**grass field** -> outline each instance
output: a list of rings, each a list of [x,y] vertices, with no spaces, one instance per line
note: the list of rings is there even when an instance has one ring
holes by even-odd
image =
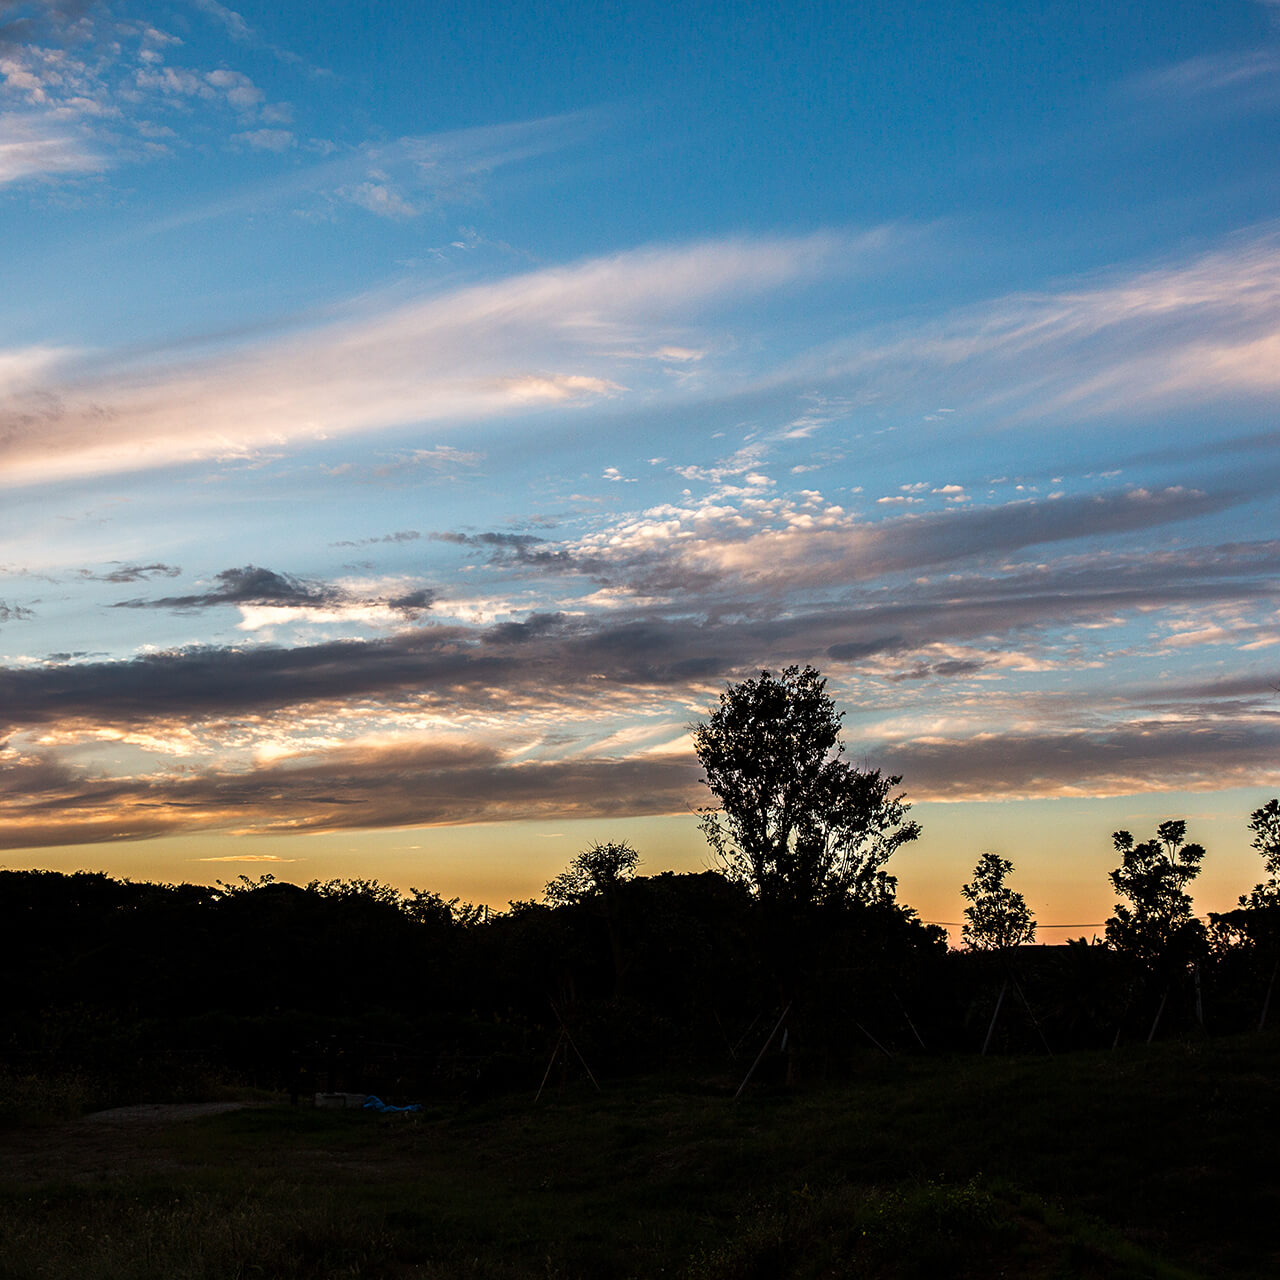
[[[534,1104],[530,1095],[393,1117],[268,1106],[168,1124],[109,1125],[89,1120],[28,1125],[0,1135],[0,1276],[93,1278],[681,1276],[709,1280],[780,1276],[1164,1277],[1280,1275],[1274,1224],[1280,1216],[1280,1179],[1276,1172],[1278,1042],[1269,1036],[1055,1058],[867,1059],[855,1080],[786,1092],[761,1090],[734,1103],[731,1080],[644,1079],[592,1088],[576,1080]]]

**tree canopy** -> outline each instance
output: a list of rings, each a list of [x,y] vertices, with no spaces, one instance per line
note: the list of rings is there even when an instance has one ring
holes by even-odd
[[[610,896],[620,883],[633,877],[640,859],[636,850],[626,842],[595,842],[575,855],[568,868],[548,882],[544,891],[545,900],[553,906],[576,902],[598,895]]]
[[[1036,926],[1033,916],[1022,894],[1005,885],[1005,878],[1013,869],[1013,863],[993,852],[983,854],[974,870],[972,881],[962,887],[961,894],[970,905],[964,909],[965,923],[962,930],[962,938],[966,946],[973,950],[1005,951],[1034,941]]]
[[[1151,967],[1165,959],[1173,961],[1188,955],[1203,941],[1203,927],[1192,911],[1192,900],[1186,888],[1199,873],[1205,850],[1199,843],[1185,844],[1186,822],[1180,819],[1160,823],[1155,838],[1136,844],[1131,833],[1122,830],[1113,834],[1113,844],[1122,857],[1122,865],[1109,874],[1115,889],[1129,900],[1129,905],[1120,902],[1105,926],[1109,945]]]
[[[692,731],[696,752],[718,807],[701,809],[703,833],[729,876],[745,884],[762,900],[803,905],[836,900],[868,901],[893,895],[895,881],[882,870],[896,848],[918,837],[920,825],[904,818],[909,806],[895,790],[902,778],[854,766],[842,758],[840,714],[825,689],[825,680],[814,668],[790,666],[777,677],[768,671],[727,688],[715,710]]]
[[[1263,858],[1267,879],[1254,886],[1250,893],[1239,898],[1239,907],[1258,910],[1272,910],[1280,908],[1280,801],[1274,798],[1251,814],[1248,826],[1254,835],[1251,845]]]

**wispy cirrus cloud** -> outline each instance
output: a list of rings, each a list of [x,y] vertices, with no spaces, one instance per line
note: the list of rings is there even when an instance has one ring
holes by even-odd
[[[703,307],[795,283],[881,250],[885,237],[875,232],[865,237],[820,235],[800,239],[738,240],[630,252],[375,308],[365,302],[342,319],[251,346],[193,358],[175,350],[165,359],[97,356],[66,360],[61,370],[32,379],[0,401],[0,464],[9,483],[158,466],[322,437],[419,422],[466,421],[547,406],[569,406],[619,394],[641,372],[630,358],[623,369],[614,351],[641,331],[657,341],[684,328]]]
[[[1266,398],[1280,390],[1280,237],[1272,228],[1231,237],[1220,247],[1190,259],[1136,271],[1105,273],[1080,286],[998,297],[908,329],[868,331],[835,341],[777,371],[775,378],[803,382],[824,378],[834,385],[876,397],[899,396],[903,384],[982,413],[985,420],[1015,424],[1059,419],[1063,414],[1148,413],[1228,395]]]
[[[1280,104],[1280,52],[1267,48],[1250,48],[1202,54],[1132,76],[1123,86],[1132,97],[1167,105],[1172,100],[1191,102],[1202,112],[1211,105],[1221,110],[1244,110]]]
[[[95,150],[82,134],[71,128],[51,113],[21,114],[7,112],[0,115],[0,186],[35,178],[51,178],[68,175],[97,173],[109,167],[109,161]]]

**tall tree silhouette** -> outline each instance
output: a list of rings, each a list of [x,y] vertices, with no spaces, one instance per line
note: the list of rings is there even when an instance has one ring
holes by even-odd
[[[973,880],[962,887],[961,894],[970,905],[964,909],[965,923],[962,929],[962,938],[966,946],[975,950],[1006,952],[1014,948],[1034,941],[1036,927],[1034,919],[1023,895],[1005,885],[1005,878],[1013,869],[1013,863],[993,852],[983,854],[973,872]]]
[[[1259,1031],[1265,1026],[1277,977],[1280,972],[1280,800],[1273,798],[1250,815],[1249,828],[1255,834],[1251,845],[1262,856],[1267,878],[1255,885],[1249,893],[1239,898],[1239,910],[1221,917],[1238,926],[1265,964],[1270,963],[1270,973],[1258,1023]]]
[[[1201,844],[1185,842],[1186,822],[1180,819],[1161,822],[1155,838],[1137,844],[1129,831],[1114,832],[1113,843],[1122,858],[1121,865],[1109,874],[1112,884],[1130,903],[1117,903],[1114,914],[1106,923],[1107,942],[1135,965],[1140,978],[1163,991],[1146,1040],[1154,1039],[1170,991],[1204,949],[1206,938],[1204,927],[1194,914],[1188,887],[1198,874],[1205,851]],[[1197,993],[1197,1016],[1201,1015]]]
[[[718,807],[702,809],[702,829],[728,875],[748,886],[762,901],[804,906],[832,900],[868,901],[893,896],[894,881],[882,870],[896,849],[919,836],[920,825],[904,818],[909,806],[894,790],[902,779],[848,764],[839,739],[841,715],[825,691],[825,680],[814,668],[790,666],[776,677],[768,671],[726,689],[717,708],[693,732],[695,749]]]
[[[1130,902],[1116,904],[1114,915],[1106,922],[1106,936],[1110,945],[1151,969],[1159,968],[1166,962],[1190,956],[1203,940],[1203,927],[1193,913],[1187,886],[1197,877],[1205,851],[1201,844],[1185,844],[1186,822],[1180,819],[1161,822],[1155,838],[1137,844],[1129,831],[1114,832],[1113,842],[1123,861],[1109,876],[1114,888]]]

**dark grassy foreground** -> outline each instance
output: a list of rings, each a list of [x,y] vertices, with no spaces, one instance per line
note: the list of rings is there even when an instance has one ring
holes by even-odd
[[[577,1082],[534,1105],[530,1096],[395,1117],[272,1107],[159,1126],[130,1128],[79,1121],[0,1133],[0,1277],[382,1277],[681,1276],[705,1278],[982,1276],[1085,1277],[1263,1276],[1280,1274],[1276,1069],[1280,1044],[1269,1036],[1044,1059],[868,1059],[852,1082],[730,1099],[731,1082],[631,1081],[596,1094]]]

